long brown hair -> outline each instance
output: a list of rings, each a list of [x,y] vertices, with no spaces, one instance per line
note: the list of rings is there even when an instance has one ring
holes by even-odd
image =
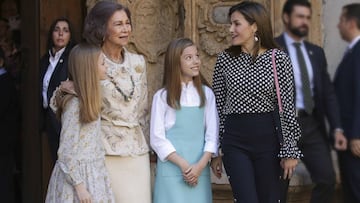
[[[238,12],[242,14],[247,22],[251,25],[256,23],[257,27],[256,35],[259,40],[255,43],[254,52],[252,56],[254,60],[259,53],[260,48],[270,49],[274,48],[278,48],[278,47],[274,40],[273,33],[271,25],[270,16],[268,12],[262,4],[256,2],[250,1],[244,1],[231,7],[228,14],[229,18],[234,12]],[[232,54],[230,55],[236,56],[240,54],[241,50],[241,46],[233,46],[226,50]]]
[[[195,45],[191,39],[185,38],[179,38],[174,40],[168,45],[167,50],[165,56],[163,85],[165,90],[167,91],[167,104],[171,107],[175,109],[180,109],[181,83],[181,63],[180,59],[183,52],[185,48]],[[200,97],[200,107],[204,107],[206,98],[202,87],[203,83],[200,73],[198,76],[193,77],[193,83]]]
[[[73,81],[75,91],[79,100],[79,107],[80,111],[79,115],[79,119],[81,123],[87,123],[98,119],[101,110],[100,79],[98,67],[98,61],[101,51],[100,47],[88,44],[89,43],[82,43],[75,46],[71,51],[69,57],[68,72],[69,70],[69,79]],[[60,116],[64,109],[66,104],[74,95],[68,94],[61,97],[57,97],[57,107],[58,105],[57,115]]]

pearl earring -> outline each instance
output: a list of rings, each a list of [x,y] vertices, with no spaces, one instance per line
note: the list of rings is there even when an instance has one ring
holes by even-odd
[[[256,36],[254,36],[255,43],[256,42],[260,41],[258,40],[260,39]]]

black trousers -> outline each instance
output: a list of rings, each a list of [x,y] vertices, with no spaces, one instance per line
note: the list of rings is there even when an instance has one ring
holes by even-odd
[[[299,141],[298,145],[304,155],[302,159],[301,159],[304,164],[309,172],[312,180],[315,185],[312,191],[311,198],[311,203],[331,203],[335,189],[335,174],[332,162],[330,151],[330,146],[323,133],[318,122],[314,116],[310,115],[300,116],[298,118],[301,129],[302,135]],[[289,181],[286,181],[284,187],[282,202],[286,202],[286,195],[288,188]]]
[[[57,153],[59,146],[59,142],[61,127],[61,122],[56,118],[56,114],[49,108],[48,107],[45,111],[45,126],[49,144],[51,156],[54,163],[57,159]]]
[[[10,140],[7,132],[1,131],[3,138],[2,142],[0,146],[0,162],[1,160],[0,169],[0,192],[1,202],[11,203],[15,202],[14,179],[14,168],[15,164],[14,153],[14,142]],[[16,136],[13,134],[11,134],[11,136]]]
[[[360,158],[353,155],[350,150],[348,150],[343,152],[339,151],[338,153],[338,157],[341,176],[342,186],[343,191],[344,203],[359,203],[360,201]]]
[[[272,113],[264,113],[262,114],[249,114],[231,115],[227,116],[225,123],[225,133],[222,140],[223,160],[226,172],[228,176],[232,189],[234,197],[234,202],[249,203],[271,203],[278,202],[280,195],[279,183],[280,167],[280,161],[277,157],[280,147],[278,139],[275,133]]]

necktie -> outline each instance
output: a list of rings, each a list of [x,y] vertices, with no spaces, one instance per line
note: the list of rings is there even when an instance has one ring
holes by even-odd
[[[304,110],[309,114],[313,114],[312,113],[314,107],[314,103],[311,92],[311,88],[310,84],[309,77],[305,61],[303,54],[300,47],[301,45],[301,43],[295,42],[294,45],[296,49],[296,53],[299,65],[300,72],[301,74],[302,90],[304,106]]]

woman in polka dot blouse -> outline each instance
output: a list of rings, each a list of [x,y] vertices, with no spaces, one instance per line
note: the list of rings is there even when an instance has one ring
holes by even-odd
[[[275,130],[274,116],[277,111],[277,100],[272,63],[272,50],[277,47],[273,39],[270,17],[265,8],[260,3],[244,1],[231,7],[229,13],[231,24],[230,29],[232,46],[218,55],[213,78],[213,85],[220,121],[220,128],[221,146],[223,154],[222,158],[233,192],[235,202],[248,202],[257,203],[278,202],[280,198],[280,177],[287,178],[291,177],[299,158],[303,156],[297,146],[297,142],[300,136],[300,129],[295,116],[294,95],[294,83],[292,67],[290,59],[282,50],[276,50],[275,59],[283,109],[282,126],[283,137],[277,137]],[[212,163],[215,174],[220,175],[221,158],[215,158]]]

